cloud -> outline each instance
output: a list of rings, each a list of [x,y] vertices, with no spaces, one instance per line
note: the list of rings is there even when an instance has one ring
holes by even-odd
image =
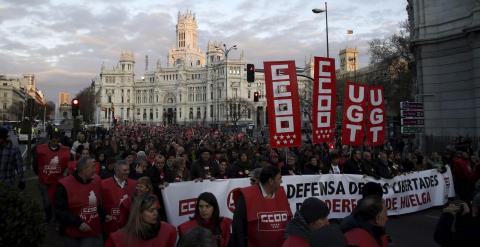
[[[239,56],[243,49],[247,61],[261,65],[266,60],[296,60],[298,66],[302,66],[305,59],[311,56],[326,55],[325,14],[312,14],[311,8],[324,8],[323,3],[315,3],[305,0],[294,1],[286,0],[273,1],[261,0],[224,1],[220,0],[204,1],[194,1],[188,0],[176,1],[116,0],[79,0],[75,1],[63,0],[3,0],[0,4],[0,74],[14,74],[33,73],[37,74],[38,88],[45,92],[49,100],[57,101],[57,91],[68,91],[75,95],[83,88],[90,85],[91,79],[99,74],[102,63],[108,68],[115,66],[122,50],[129,50],[135,52],[136,62],[136,74],[140,77],[145,67],[145,54],[149,55],[151,67],[159,58],[164,66],[168,51],[175,43],[175,28],[178,12],[188,9],[195,13],[199,29],[198,36],[200,49],[205,53],[208,40],[223,42],[230,46],[237,44],[240,50],[232,52],[231,57]],[[360,63],[364,65],[368,64],[368,41],[374,38],[384,38],[398,30],[399,23],[406,19],[406,1],[388,0],[367,0],[360,2],[341,0],[328,3],[329,39],[330,55],[334,56],[347,45],[359,47],[360,51]],[[354,29],[353,39],[347,40],[346,29]]]

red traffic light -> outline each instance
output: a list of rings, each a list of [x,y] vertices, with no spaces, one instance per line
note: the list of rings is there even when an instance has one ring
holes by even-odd
[[[72,105],[78,106],[79,104],[79,100],[77,99],[73,99],[72,101]]]

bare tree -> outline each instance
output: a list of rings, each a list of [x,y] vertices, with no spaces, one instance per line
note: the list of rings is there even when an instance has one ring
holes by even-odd
[[[387,114],[391,117],[398,117],[400,113],[400,109],[399,105],[401,101],[411,100],[415,90],[412,75],[412,71],[415,66],[414,57],[410,50],[410,39],[411,26],[407,20],[401,23],[401,30],[386,39],[375,39],[369,42],[370,62],[373,67],[372,71],[365,80],[377,85],[383,85],[385,88],[385,96],[387,103]]]
[[[226,101],[227,108],[228,106],[229,108],[229,112],[228,110],[229,117],[234,126],[237,126],[238,122],[243,119],[248,119],[249,117],[252,118],[253,110],[253,103],[243,98],[237,98],[231,98]]]

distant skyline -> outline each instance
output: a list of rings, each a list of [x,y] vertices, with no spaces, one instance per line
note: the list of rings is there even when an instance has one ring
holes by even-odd
[[[144,73],[145,63],[145,54],[149,56],[150,70],[156,63],[158,58],[165,67],[168,49],[175,46],[175,28],[178,12],[190,11],[195,14],[199,28],[198,38],[199,48],[205,53],[208,40],[226,43],[229,46],[236,44],[239,49],[230,53],[229,57],[239,57],[243,50],[248,63],[255,63],[257,67],[263,67],[263,61],[276,60],[296,60],[297,66],[303,66],[305,60],[312,56],[326,56],[325,13],[315,14],[310,11],[314,8],[324,8],[324,1],[291,0],[223,1],[219,0],[205,1],[182,0],[174,1],[119,0],[113,1],[98,0],[0,0],[0,73],[9,76],[18,76],[25,73],[34,73],[37,80],[37,88],[43,91],[47,99],[57,103],[59,91],[71,92],[72,97],[82,89],[90,85],[92,78],[98,76],[103,62],[108,69],[117,64],[122,49],[134,52],[136,61],[135,67],[136,77],[140,77]],[[347,47],[357,47],[360,52],[360,67],[367,66],[369,61],[368,41],[377,38],[384,38],[399,30],[400,23],[407,19],[407,0],[367,0],[359,1],[338,0],[328,2],[328,15],[330,56],[337,59],[339,50]],[[353,29],[353,36],[347,37],[347,29]]]

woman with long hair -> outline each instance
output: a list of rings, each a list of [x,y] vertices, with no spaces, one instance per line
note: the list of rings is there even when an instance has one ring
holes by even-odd
[[[231,219],[220,216],[219,208],[216,196],[209,192],[204,192],[197,198],[194,216],[190,220],[179,225],[178,229],[180,241],[179,240],[180,244],[183,236],[191,230],[198,226],[203,227],[210,230],[216,243],[218,247],[226,247],[230,239],[230,229],[232,221]]]
[[[176,239],[177,237],[175,227],[159,219],[158,212],[159,207],[157,198],[153,195],[149,194],[144,194],[136,198],[133,203],[127,224],[121,229],[111,234],[105,243],[105,247],[129,247],[146,246],[169,247],[175,246]]]

